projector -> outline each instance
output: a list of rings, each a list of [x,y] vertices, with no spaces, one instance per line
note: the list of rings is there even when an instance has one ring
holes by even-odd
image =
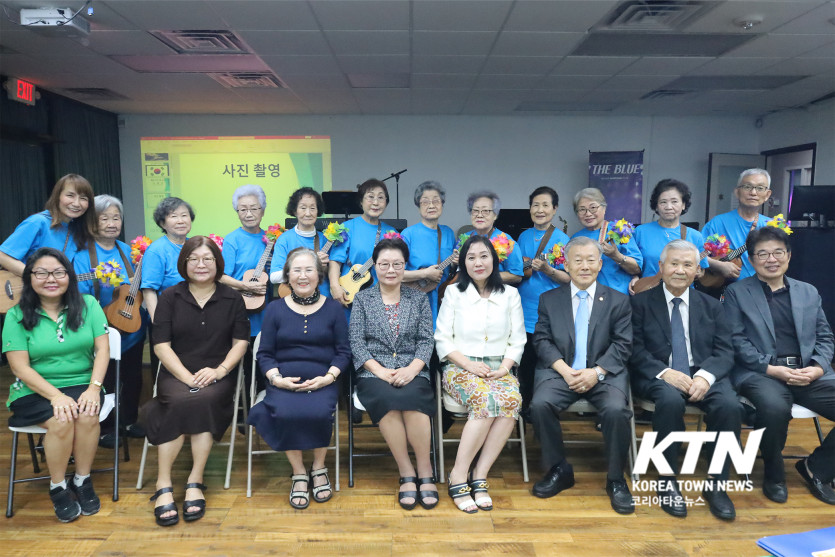
[[[79,38],[88,36],[90,32],[90,23],[79,15],[73,18],[76,11],[70,8],[41,8],[37,9],[20,9],[20,25],[41,34],[56,37]]]

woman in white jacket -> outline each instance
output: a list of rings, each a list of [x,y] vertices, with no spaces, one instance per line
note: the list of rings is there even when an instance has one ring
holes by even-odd
[[[521,405],[518,379],[511,371],[521,359],[526,339],[520,296],[515,288],[503,284],[499,271],[499,258],[490,241],[475,234],[465,242],[460,251],[461,269],[456,287],[448,287],[439,312],[435,334],[436,350],[442,362],[443,389],[459,403],[468,407],[469,418],[463,429],[455,464],[449,474],[449,493],[460,510],[469,513],[492,509],[492,501],[487,492],[487,475],[514,427]],[[469,474],[475,455],[480,451],[480,456]]]

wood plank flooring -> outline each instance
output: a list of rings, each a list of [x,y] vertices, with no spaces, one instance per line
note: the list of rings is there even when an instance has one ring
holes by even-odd
[[[545,501],[530,495],[531,484],[539,478],[539,448],[530,427],[527,434],[531,483],[523,483],[518,447],[504,450],[489,479],[496,510],[467,515],[457,510],[441,488],[441,502],[434,510],[403,511],[396,502],[397,472],[390,457],[366,458],[355,462],[355,488],[348,488],[346,415],[343,409],[340,416],[342,452],[341,490],[326,504],[311,503],[309,509],[297,512],[288,505],[290,467],[282,454],[254,456],[253,498],[246,498],[246,440],[238,436],[230,490],[223,490],[227,447],[213,449],[206,475],[208,511],[201,521],[164,528],[156,527],[148,498],[153,492],[157,454],[150,449],[143,490],[135,487],[142,442],[131,439],[131,462],[121,464],[120,501],[111,501],[111,475],[102,472],[93,479],[103,503],[99,513],[62,526],[54,517],[44,481],[16,485],[14,518],[0,518],[0,554],[41,556],[128,555],[169,556],[325,555],[415,556],[453,555],[588,556],[764,556],[754,541],[762,536],[816,529],[835,524],[835,510],[811,497],[787,459],[788,503],[774,504],[761,495],[762,463],[758,462],[754,472],[755,492],[732,495],[739,516],[730,524],[713,518],[706,507],[692,507],[686,519],[675,519],[657,508],[638,507],[634,515],[622,516],[612,511],[604,489],[605,464],[601,446],[573,446],[570,450],[577,486]],[[806,454],[817,445],[817,440],[811,420],[794,420],[785,454]],[[4,497],[8,477],[11,436],[4,424],[0,433],[0,471]],[[600,439],[587,419],[566,422],[567,439]],[[356,430],[357,446],[384,446],[376,429]],[[18,458],[18,477],[31,476],[32,468],[23,437]],[[175,482],[185,483],[189,462],[187,446],[176,465]],[[0,391],[6,393],[12,376],[6,366],[0,369]],[[96,466],[106,466],[112,459],[112,451],[100,449]],[[447,471],[452,464],[456,448],[447,446]],[[178,504],[182,505],[182,487],[175,486]],[[822,422],[826,433],[834,424]],[[697,470],[707,468],[703,459]],[[329,455],[332,481],[334,467]]]

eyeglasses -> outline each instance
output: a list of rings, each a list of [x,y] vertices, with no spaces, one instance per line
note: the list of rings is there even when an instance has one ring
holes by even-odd
[[[46,280],[50,275],[57,280],[67,277],[68,273],[66,269],[61,268],[51,271],[47,271],[43,269],[34,270],[30,273],[39,280]]]
[[[587,207],[579,207],[576,211],[578,215],[594,214],[600,209],[601,205],[595,204],[596,205],[591,205]]]
[[[768,187],[763,185],[758,185],[744,184],[739,186],[739,190],[740,189],[746,192],[756,191],[756,193],[761,194],[765,192],[769,189]]]
[[[370,202],[378,201],[379,202],[386,202],[386,198],[385,195],[381,195],[377,196],[373,195],[366,195],[362,199],[368,202]]]
[[[442,202],[440,198],[436,198],[434,199],[424,199],[420,200],[420,206],[441,206]]]
[[[766,261],[772,256],[779,261],[783,260],[787,255],[787,251],[783,249],[778,249],[771,252],[764,251],[759,251],[755,253],[755,255],[759,261]]]
[[[190,257],[186,259],[186,260],[189,265],[197,265],[198,263],[202,263],[206,265],[214,264],[216,260],[215,257],[206,257],[200,258],[194,257]]]
[[[495,212],[491,209],[482,209],[484,210],[473,209],[470,214],[474,217],[484,217],[488,216],[492,213]]]
[[[403,270],[405,266],[405,262],[396,262],[392,263],[386,262],[377,263],[377,267],[381,270],[385,271],[391,268],[397,271]]]
[[[242,215],[246,214],[247,213],[251,213],[253,214],[263,209],[261,208],[263,207],[254,207],[250,208],[241,208],[237,209],[237,212]]]

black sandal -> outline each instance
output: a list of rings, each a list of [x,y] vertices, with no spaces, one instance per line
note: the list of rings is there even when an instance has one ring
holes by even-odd
[[[407,510],[411,510],[415,508],[418,502],[418,491],[398,491],[398,502],[403,509]],[[402,485],[405,483],[417,483],[417,478],[413,476],[399,478],[399,484]],[[403,502],[403,498],[412,498],[415,500],[410,505]]]
[[[467,483],[458,483],[460,484],[448,485],[448,493],[458,509],[466,513],[471,514],[476,513],[478,509],[474,502],[472,504],[477,508],[470,510],[465,510],[470,505],[458,500],[467,497],[471,497],[470,493],[471,489]]]
[[[184,501],[183,506],[183,519],[188,522],[198,520],[203,517],[205,513],[206,503],[206,499],[196,500]],[[201,483],[194,482],[186,484],[186,490],[192,488],[201,489],[199,490],[204,491],[208,488]],[[199,511],[190,512],[186,510],[190,507],[199,507]]]
[[[436,490],[419,490],[419,501],[422,507],[428,510],[433,508],[439,503],[439,492]],[[437,482],[434,477],[428,477],[424,478],[420,478],[418,482],[418,486],[426,484],[433,484]],[[424,500],[428,498],[435,498],[435,503],[426,503]]]
[[[493,508],[492,499],[488,493],[488,483],[486,479],[479,479],[475,480],[471,480],[469,483],[474,502],[479,509],[485,511],[491,511]],[[490,502],[487,504],[481,505],[478,501],[485,501],[485,500]],[[478,494],[484,494],[479,498]]]
[[[325,476],[326,483],[320,486],[313,485],[312,490],[312,499],[318,503],[323,503],[331,499],[333,495],[333,491],[331,485],[328,475],[328,469],[325,467],[317,470],[310,470],[310,479],[312,484],[315,484],[315,478],[319,476]],[[316,496],[322,491],[331,491],[326,497],[320,497]]]
[[[154,508],[154,512],[156,523],[161,526],[171,526],[176,524],[179,520],[179,514],[164,518],[160,515],[172,511],[178,514],[178,509],[175,502],[171,502]],[[167,493],[173,493],[173,487],[169,486],[156,491],[154,495],[150,497],[150,501],[153,502],[160,496]]]

